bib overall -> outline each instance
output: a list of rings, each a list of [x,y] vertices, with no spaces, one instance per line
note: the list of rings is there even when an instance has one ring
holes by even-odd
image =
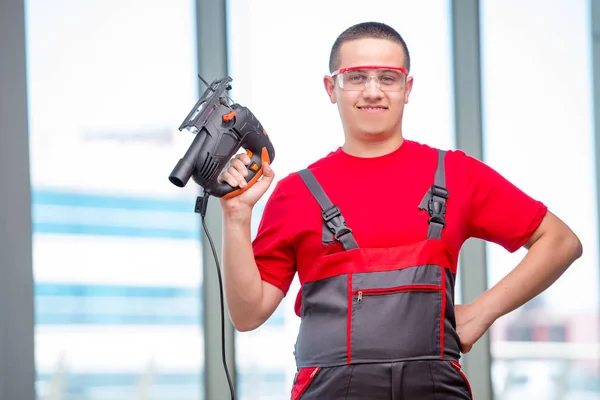
[[[438,150],[438,163],[433,183],[419,206],[430,214],[427,237],[417,243],[391,248],[362,248],[355,240],[338,207],[333,204],[308,168],[298,172],[322,210],[324,244],[332,240],[340,241],[345,250],[322,257],[314,268],[300,276],[301,290],[300,326],[295,348],[297,370],[290,399],[403,400],[463,400],[472,399],[469,383],[460,366],[460,344],[455,328],[454,305],[454,290],[456,270],[440,237],[445,224],[447,192],[445,185],[444,151]]]

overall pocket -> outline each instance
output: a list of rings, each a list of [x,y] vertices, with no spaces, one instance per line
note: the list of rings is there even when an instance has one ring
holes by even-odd
[[[322,368],[316,367],[311,367],[309,368],[303,368],[298,371],[294,380],[294,383],[291,394],[291,400],[299,400],[304,393],[312,382],[321,369]]]
[[[350,335],[350,353],[352,362],[380,362],[400,360],[436,358],[440,356],[440,323],[442,303],[442,285],[420,284],[411,284],[391,287],[361,288],[352,290],[352,303]]]
[[[462,367],[458,362],[454,361],[450,361],[450,362],[453,367],[458,373],[463,380],[468,390],[470,398],[473,399],[473,396],[471,387],[468,379],[466,375],[462,369]]]

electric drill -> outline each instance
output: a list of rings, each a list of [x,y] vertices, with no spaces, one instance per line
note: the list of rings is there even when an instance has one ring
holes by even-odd
[[[179,187],[184,187],[191,177],[207,194],[220,198],[230,198],[238,195],[255,184],[262,175],[264,162],[272,163],[275,157],[274,148],[267,133],[261,124],[248,108],[235,103],[230,104],[227,92],[231,87],[232,77],[213,80],[179,127],[179,131],[186,129],[196,135],[184,156],[178,162],[169,177],[170,182]],[[233,187],[227,183],[218,181],[218,177],[229,161],[240,149],[244,148],[251,160],[246,178],[247,186],[243,188]]]

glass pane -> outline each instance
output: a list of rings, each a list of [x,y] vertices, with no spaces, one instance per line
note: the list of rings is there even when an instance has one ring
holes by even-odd
[[[31,0],[26,2],[28,71],[34,235],[33,239],[36,317],[36,364],[39,399],[83,400],[180,399],[202,399],[203,341],[201,326],[201,282],[200,225],[193,213],[195,188],[178,189],[166,178],[189,144],[190,137],[176,130],[197,98],[195,23],[194,1],[130,0],[113,1]]]
[[[600,360],[598,249],[593,133],[590,9],[587,1],[558,0],[549,3],[527,0],[523,1],[483,1],[481,10],[482,44],[483,49],[485,158],[488,163],[529,194],[542,201],[574,230],[583,242],[584,254],[547,292],[497,322],[491,332],[493,361],[492,376],[497,399],[541,398],[546,399],[600,399]],[[512,255],[495,245],[488,245],[489,284],[493,285],[514,267],[526,253],[524,249]]]
[[[399,1],[379,1],[376,7],[365,7],[364,1],[329,1],[324,12],[323,3],[313,0],[282,7],[278,1],[227,0],[228,52],[233,100],[250,108],[269,133],[275,146],[276,156],[273,165],[277,180],[304,167],[343,144],[343,135],[336,106],[331,104],[323,87],[322,78],[328,71],[329,52],[337,36],[345,29],[355,23],[372,20],[386,23],[397,29],[407,42],[411,56],[411,73],[416,79],[404,119],[404,133],[407,138],[443,148],[453,148],[453,130],[449,20],[448,2],[444,0],[431,2]],[[287,296],[273,316],[256,331],[236,334],[236,356],[238,372],[238,392],[241,400],[288,398],[296,370],[293,351],[299,323],[293,308],[299,285],[296,278]],[[256,229],[269,192],[260,201],[253,215],[253,235]],[[289,85],[289,76],[306,78],[302,85]]]

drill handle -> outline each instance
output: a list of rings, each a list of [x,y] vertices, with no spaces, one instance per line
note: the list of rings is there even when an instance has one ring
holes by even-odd
[[[233,130],[237,132],[242,139],[238,148],[244,148],[251,160],[250,164],[247,167],[248,173],[245,179],[247,184],[244,188],[234,187],[226,183],[217,183],[209,190],[217,197],[230,198],[238,195],[247,190],[255,184],[263,174],[263,162],[271,164],[275,157],[274,147],[267,133],[258,120],[249,109],[238,104],[232,106],[234,112],[230,113],[233,124]]]

